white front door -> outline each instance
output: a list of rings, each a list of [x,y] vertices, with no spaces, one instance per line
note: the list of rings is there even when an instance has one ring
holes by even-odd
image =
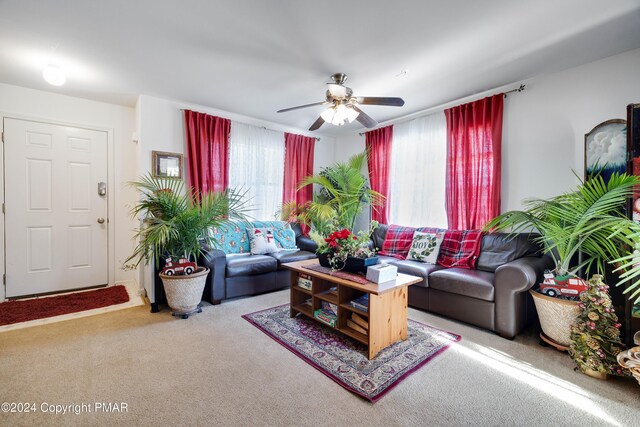
[[[108,284],[107,197],[107,132],[4,117],[5,203],[6,297],[15,297]],[[99,183],[104,183],[104,194],[99,193]]]

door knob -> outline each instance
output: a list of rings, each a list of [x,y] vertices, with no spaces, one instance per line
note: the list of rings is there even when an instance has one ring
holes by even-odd
[[[99,224],[103,224],[105,221],[105,219],[103,218],[98,218],[97,221]]]

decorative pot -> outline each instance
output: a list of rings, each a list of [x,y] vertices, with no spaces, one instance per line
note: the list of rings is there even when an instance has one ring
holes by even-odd
[[[580,313],[579,301],[573,301],[560,299],[541,294],[533,290],[529,291],[533,298],[540,322],[543,334],[542,339],[555,347],[566,351],[571,343],[571,326],[576,320]],[[549,342],[545,337],[553,341]]]
[[[378,257],[376,256],[365,258],[347,257],[343,270],[348,272],[355,273],[362,273],[366,275],[367,267],[374,265],[378,263]]]
[[[317,255],[319,262],[320,265],[326,267],[330,268],[331,266],[329,262],[328,254],[326,253],[318,253]]]
[[[583,371],[584,373],[585,374],[594,378],[602,380],[607,380],[609,379],[609,375],[607,373],[603,373],[598,371],[587,369]]]
[[[160,273],[168,303],[174,316],[180,316],[184,319],[188,318],[191,314],[202,311],[199,305],[201,301],[208,274],[210,270],[204,267],[200,267],[192,275],[167,275]]]
[[[378,263],[378,257],[376,256],[365,258],[361,258],[348,256],[345,262],[338,262],[334,269],[354,273],[361,273],[366,274],[367,267]],[[328,254],[324,253],[319,253],[321,254],[317,254],[320,265],[325,267],[332,268],[332,265],[330,264]]]

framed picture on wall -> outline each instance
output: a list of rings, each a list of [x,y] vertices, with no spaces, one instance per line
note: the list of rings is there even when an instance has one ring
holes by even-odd
[[[154,177],[163,178],[167,178],[182,179],[183,175],[182,169],[183,169],[182,163],[183,155],[179,153],[162,152],[158,151],[152,151],[152,169]]]
[[[612,119],[601,123],[594,127],[590,132],[585,135],[585,180],[596,174],[601,173],[606,183],[614,172],[623,173],[627,171],[627,139],[626,135],[627,127],[626,120],[620,119]]]

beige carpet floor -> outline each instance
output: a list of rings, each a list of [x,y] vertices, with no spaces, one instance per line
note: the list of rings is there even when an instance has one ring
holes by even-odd
[[[540,347],[532,329],[511,342],[491,333],[413,309],[409,313],[410,318],[462,335],[462,340],[409,377],[374,405],[346,391],[240,317],[243,314],[288,302],[288,291],[282,291],[205,307],[203,312],[185,320],[171,317],[167,311],[152,315],[145,306],[19,330],[0,333],[0,402],[35,403],[36,413],[0,413],[0,425],[107,425],[324,426],[446,426],[455,425],[492,426],[597,426],[601,425],[626,426],[640,425],[640,386],[631,378],[600,381],[575,372],[569,357],[552,349]],[[95,403],[126,403],[128,412],[119,413],[96,411]],[[57,405],[84,405],[75,409],[93,412],[51,414]]]

